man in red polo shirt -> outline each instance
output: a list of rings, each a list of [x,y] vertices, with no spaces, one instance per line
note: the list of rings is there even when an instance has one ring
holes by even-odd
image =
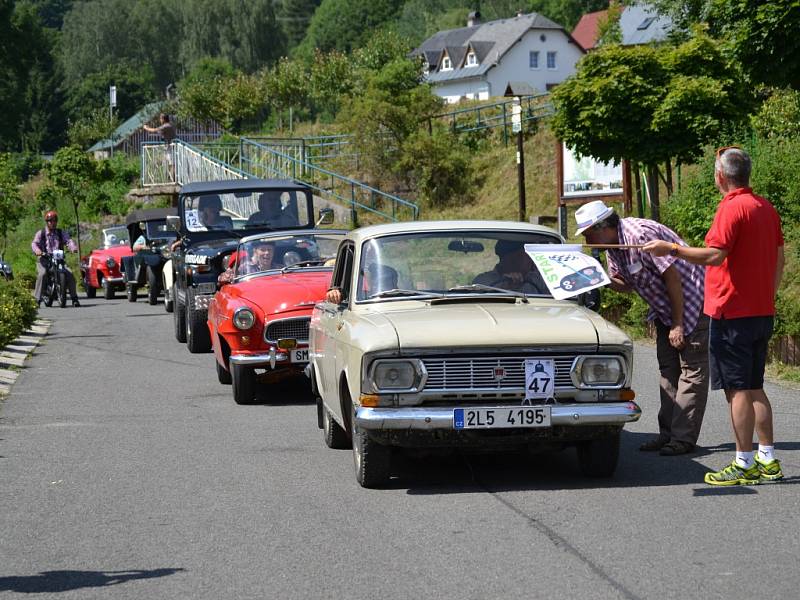
[[[734,146],[718,150],[715,165],[715,183],[723,196],[711,227],[705,238],[706,248],[691,248],[661,240],[645,243],[644,250],[658,256],[670,254],[696,264],[706,265],[704,312],[710,316],[709,346],[711,389],[723,389],[728,401],[736,442],[736,458],[730,465],[717,472],[705,474],[705,482],[712,485],[735,485],[777,481],[783,477],[780,462],[774,458],[772,407],[762,387],[768,342],[772,333],[775,310],[774,302],[784,267],[784,243],[778,213],[767,200],[754,194],[749,186],[751,160],[746,152]],[[753,451],[753,431],[758,435],[759,445],[757,453]]]

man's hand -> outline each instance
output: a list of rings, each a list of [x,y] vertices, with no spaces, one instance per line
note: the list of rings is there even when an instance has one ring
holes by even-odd
[[[683,325],[675,325],[670,328],[669,335],[669,341],[671,346],[678,350],[682,350],[686,344],[684,336]]]
[[[642,250],[651,254],[657,257],[662,257],[668,255],[672,249],[673,243],[662,240],[653,240],[645,243]]]
[[[34,252],[35,256],[40,257],[43,255],[42,251],[37,249],[38,250],[34,250]]]

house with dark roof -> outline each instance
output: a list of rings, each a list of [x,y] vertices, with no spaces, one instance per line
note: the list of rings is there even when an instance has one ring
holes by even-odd
[[[661,42],[666,40],[673,26],[671,19],[665,15],[659,14],[653,6],[645,3],[640,3],[626,6],[621,13],[619,23],[622,36],[622,45],[638,45]],[[596,47],[599,40],[599,24],[606,19],[608,11],[604,10],[585,14],[581,18],[573,30],[572,37],[587,51]]]
[[[426,80],[433,85],[436,93],[451,103],[464,99],[487,99],[493,96],[502,96],[509,82],[525,82],[538,92],[545,92],[574,73],[576,64],[585,51],[563,27],[537,13],[519,14],[515,17],[482,23],[478,13],[471,13],[466,27],[438,32],[423,42],[411,55],[423,57],[426,71]]]

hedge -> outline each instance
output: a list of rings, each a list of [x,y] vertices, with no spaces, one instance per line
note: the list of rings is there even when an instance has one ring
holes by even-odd
[[[37,305],[30,291],[19,282],[14,281],[10,282],[0,279],[0,349],[12,341],[21,333],[33,324],[37,314]]]

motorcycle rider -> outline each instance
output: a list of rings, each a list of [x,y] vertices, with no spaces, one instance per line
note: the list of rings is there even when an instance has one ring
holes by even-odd
[[[37,277],[34,294],[37,301],[41,306],[43,300],[42,295],[43,281],[47,272],[41,257],[45,254],[51,254],[56,250],[62,250],[67,249],[72,252],[77,252],[77,246],[67,232],[57,227],[58,217],[56,211],[52,210],[45,213],[45,228],[37,232],[32,240],[31,249],[38,259],[37,266]],[[79,307],[80,303],[77,296],[75,278],[70,270],[66,268],[66,280],[68,291],[74,307]]]

